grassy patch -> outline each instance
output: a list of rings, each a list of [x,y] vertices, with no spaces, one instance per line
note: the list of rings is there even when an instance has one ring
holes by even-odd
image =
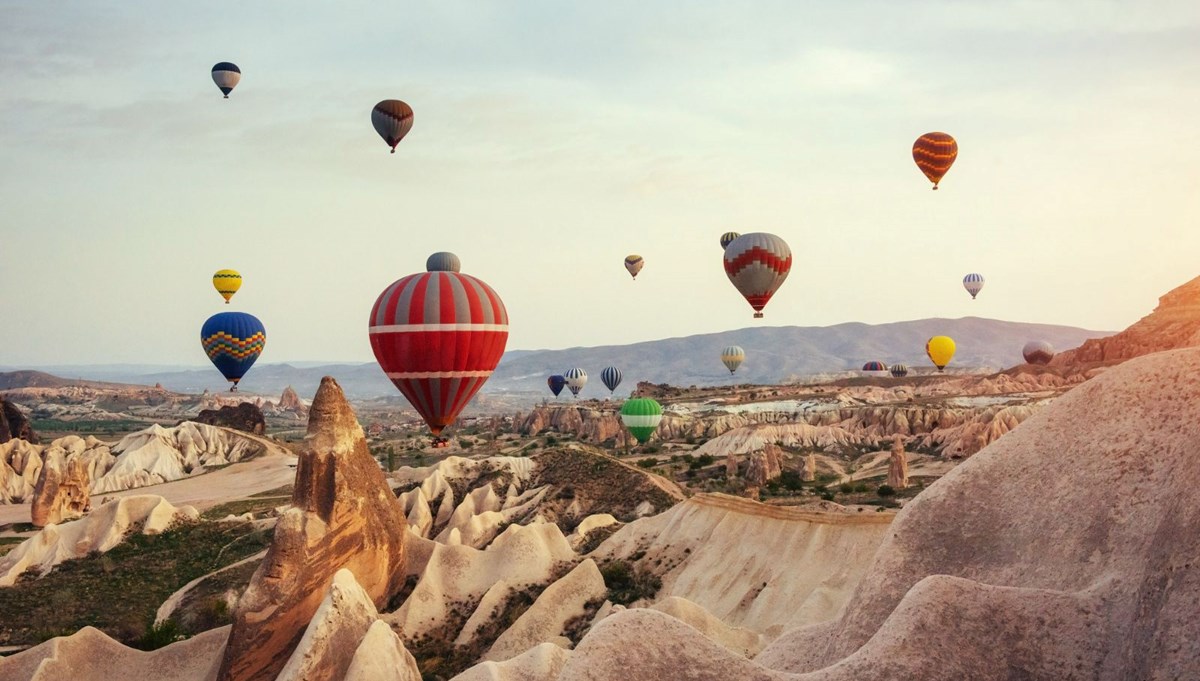
[[[202,517],[208,520],[219,520],[229,515],[238,516],[248,512],[258,516],[268,513],[277,507],[289,504],[292,496],[259,497],[255,497],[229,502],[215,506],[203,512]]]
[[[270,543],[270,534],[254,530],[247,525],[188,521],[158,535],[131,534],[125,541],[105,554],[95,552],[81,559],[64,562],[42,579],[29,574],[0,593],[0,645],[35,644],[55,636],[73,633],[84,626],[94,626],[122,642],[152,644],[168,632],[148,630],[158,606],[173,592],[194,579],[260,551]]]
[[[273,489],[261,492],[251,495],[251,498],[267,497],[291,497],[294,490],[294,485],[290,484]]]

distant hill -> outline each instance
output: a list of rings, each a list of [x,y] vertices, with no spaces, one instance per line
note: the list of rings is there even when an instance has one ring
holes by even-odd
[[[0,390],[7,390],[23,388],[58,388],[76,384],[77,382],[61,378],[41,371],[24,370],[0,373]]]
[[[65,378],[38,370],[14,370],[16,371],[0,372],[0,390],[15,390],[25,388],[60,388],[72,386],[79,386],[95,388],[142,388],[149,387],[136,381],[129,383],[116,383],[92,380],[74,379]]]
[[[610,365],[619,367],[625,376],[617,395],[628,394],[640,380],[685,386],[730,383],[775,383],[840,372],[859,370],[866,361],[879,360],[888,365],[901,361],[914,369],[933,368],[924,352],[925,342],[933,335],[948,335],[956,340],[957,350],[951,368],[1002,368],[1022,363],[1021,349],[1028,340],[1046,340],[1059,349],[1074,348],[1088,339],[1106,336],[1106,332],[1059,326],[1023,323],[969,317],[960,319],[930,319],[874,325],[849,323],[826,327],[759,327],[618,346],[607,346],[535,352],[502,362],[484,390],[545,390],[545,376],[577,366],[587,370],[590,379],[581,396],[601,396],[607,393],[599,378],[600,369]],[[732,379],[719,358],[721,349],[730,344],[742,346],[747,358]]]
[[[611,365],[620,367],[625,377],[617,395],[626,395],[640,380],[681,385],[714,385],[734,382],[719,360],[720,349],[732,343],[744,347],[748,357],[735,376],[738,383],[773,383],[859,369],[864,362],[875,359],[888,363],[903,362],[916,369],[930,366],[923,345],[931,335],[950,335],[959,347],[951,368],[1002,368],[1022,363],[1021,348],[1031,339],[1046,340],[1061,350],[1077,347],[1087,339],[1107,336],[1109,332],[1050,325],[1011,322],[970,317],[959,319],[931,319],[875,325],[849,323],[826,327],[757,327],[626,345],[552,350],[513,350],[506,353],[493,377],[485,384],[484,393],[546,393],[545,377],[578,365],[590,374],[583,396],[601,396],[607,392],[599,378],[600,369]],[[350,397],[359,399],[399,394],[374,362],[355,364],[329,364],[313,366],[306,364],[259,364],[242,380],[243,391],[276,396],[289,384],[304,398],[314,394],[322,376],[334,375]],[[228,387],[215,370],[205,369],[123,374],[107,366],[101,373],[106,379],[153,385],[158,382],[171,391],[193,393]],[[82,366],[73,372],[81,376],[91,375]]]

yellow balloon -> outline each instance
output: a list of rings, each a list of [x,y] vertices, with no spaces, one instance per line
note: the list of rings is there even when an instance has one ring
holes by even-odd
[[[232,297],[240,288],[242,283],[242,277],[239,272],[231,269],[223,269],[218,271],[213,275],[212,282],[214,287],[225,300],[227,305]]]
[[[926,353],[940,372],[951,360],[955,354],[956,346],[952,338],[945,336],[935,336],[928,340],[926,346]]]

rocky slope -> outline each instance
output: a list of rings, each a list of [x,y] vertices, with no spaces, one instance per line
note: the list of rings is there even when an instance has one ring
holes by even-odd
[[[1154,311],[1119,334],[1097,339],[1089,339],[1077,348],[1060,353],[1050,362],[1053,367],[1069,367],[1101,363],[1114,364],[1136,357],[1156,352],[1200,345],[1200,276],[1163,295]]]
[[[1192,529],[1200,519],[1200,470],[1192,464],[1200,423],[1188,416],[1200,397],[1200,348],[1155,354],[1127,362],[1067,394],[1018,429],[946,475],[901,511],[841,615],[831,622],[796,629],[775,640],[751,661],[724,648],[694,629],[649,610],[626,610],[604,620],[583,640],[553,679],[625,680],[679,676],[704,681],[735,678],[839,681],[905,678],[941,679],[1200,679],[1200,624],[1193,615],[1200,596],[1200,571],[1195,564],[1200,538]]]
[[[33,445],[23,440],[14,440],[0,445],[0,504],[31,502],[44,460],[57,456],[65,467],[81,462],[91,483],[90,492],[96,494],[132,489],[179,479],[204,472],[210,468],[248,459],[265,452],[268,446],[260,439],[249,437],[237,431],[201,424],[186,422],[170,429],[156,425],[128,435],[115,444],[104,443],[93,437],[65,436],[45,445]]]
[[[151,534],[163,531],[178,519],[195,519],[200,514],[192,507],[177,508],[158,496],[144,495],[121,498],[101,505],[84,518],[47,527],[14,548],[6,555],[0,558],[0,587],[11,586],[21,574],[29,570],[44,574],[63,561],[78,558],[94,551],[105,552],[123,540],[128,532],[135,531]]]
[[[39,443],[39,438],[33,430],[28,418],[15,404],[0,397],[0,445],[14,439],[20,439],[35,444]]]

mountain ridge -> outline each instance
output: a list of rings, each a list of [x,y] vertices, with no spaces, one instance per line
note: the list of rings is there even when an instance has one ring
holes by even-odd
[[[935,318],[878,324],[851,322],[822,327],[777,326],[745,328],[625,344],[543,350],[509,350],[482,391],[491,394],[546,392],[545,377],[577,365],[585,369],[591,377],[581,396],[599,397],[606,391],[599,379],[600,369],[611,365],[621,367],[625,377],[616,395],[627,395],[640,380],[677,385],[719,385],[732,382],[774,384],[807,377],[857,371],[868,360],[908,363],[914,369],[928,366],[923,344],[930,336],[942,334],[954,337],[960,346],[950,369],[998,369],[1022,363],[1021,348],[1030,339],[1046,340],[1061,350],[1078,346],[1087,339],[1108,336],[1107,332],[1052,325],[966,317],[957,319]],[[311,365],[307,362],[259,363],[241,384],[245,393],[276,395],[290,384],[301,396],[314,393],[323,375],[335,375],[349,396],[357,399],[393,396],[399,394],[374,362]],[[200,369],[115,375],[110,365],[95,370],[109,379],[139,385],[161,384],[168,390],[187,393],[223,390],[228,386],[214,369]],[[747,351],[747,360],[733,379],[719,361],[720,348],[734,343]],[[82,377],[89,373],[84,366],[71,372]]]

